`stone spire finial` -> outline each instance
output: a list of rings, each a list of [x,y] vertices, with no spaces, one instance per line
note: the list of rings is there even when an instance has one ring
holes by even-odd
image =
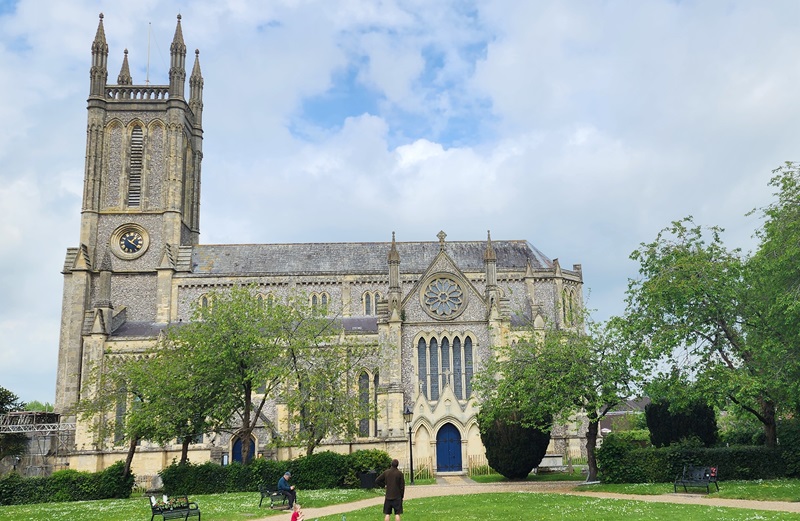
[[[393,230],[390,251],[388,255],[389,273],[389,289],[388,302],[390,317],[390,321],[401,321],[401,309],[402,291],[400,285],[400,256],[396,246],[395,233]]]
[[[107,80],[107,68],[108,46],[106,40],[103,23],[104,14],[100,13],[98,26],[95,38],[91,46],[92,58],[92,65],[90,71],[90,97],[104,97],[104,93]]]
[[[189,82],[190,88],[190,97],[189,106],[195,116],[195,126],[202,127],[202,113],[203,105],[202,98],[204,82],[199,62],[199,50],[195,49],[195,60]]]
[[[185,79],[186,73],[185,66],[186,46],[183,38],[181,26],[181,15],[178,13],[176,28],[173,40],[170,47],[171,60],[169,73],[170,83],[170,98],[184,98]]]
[[[133,83],[132,78],[130,72],[128,58],[128,49],[125,48],[123,61],[120,73],[117,80],[118,85],[132,85]]]
[[[96,50],[103,50],[107,51],[107,43],[104,31],[103,18],[104,20],[104,14],[100,12],[98,26],[95,38],[93,42],[93,52],[96,46],[100,47]],[[102,48],[104,45],[104,49]]]
[[[493,247],[491,238],[490,231],[487,230],[487,245],[486,249],[484,253],[484,262],[496,261],[497,257],[496,258],[496,253]]]
[[[392,234],[392,238],[390,251],[388,255],[388,260],[390,264],[394,262],[399,263],[400,259],[399,253],[396,247],[395,233],[393,230]]]
[[[440,251],[445,251],[446,248],[445,243],[445,239],[447,235],[444,231],[440,231],[437,235],[437,236],[439,240]]]

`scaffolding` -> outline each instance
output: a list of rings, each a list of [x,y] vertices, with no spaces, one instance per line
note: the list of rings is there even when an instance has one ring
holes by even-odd
[[[12,460],[4,466],[17,471],[26,476],[49,476],[54,470],[58,470],[69,467],[67,457],[70,447],[74,444],[75,428],[75,423],[61,423],[59,414],[50,412],[24,411],[8,413],[0,416],[0,434],[23,434],[28,438],[26,454],[20,457],[5,458]]]

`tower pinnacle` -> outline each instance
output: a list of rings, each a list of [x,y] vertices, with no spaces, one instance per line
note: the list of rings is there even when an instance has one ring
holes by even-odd
[[[133,83],[130,73],[128,58],[128,49],[125,49],[123,61],[120,73],[117,80],[117,85],[132,85]]]
[[[108,47],[105,35],[103,23],[104,14],[100,13],[98,26],[95,38],[92,44],[92,65],[90,71],[90,97],[98,97],[103,98],[107,79],[107,67]]]
[[[203,79],[199,62],[199,50],[195,49],[195,60],[189,82],[190,88],[190,98],[189,105],[195,117],[195,126],[202,126],[202,112],[203,104],[202,99],[204,79]]]
[[[181,15],[178,13],[176,28],[173,40],[170,49],[171,58],[169,75],[170,83],[170,90],[169,94],[170,98],[184,98],[184,93],[186,73],[185,63],[186,51],[186,46],[183,38],[181,26]]]

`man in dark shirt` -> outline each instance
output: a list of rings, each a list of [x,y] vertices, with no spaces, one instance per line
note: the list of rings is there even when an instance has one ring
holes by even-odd
[[[291,485],[291,487],[288,482],[291,477],[291,473],[287,470],[284,475],[279,479],[277,487],[279,491],[283,493],[288,499],[289,509],[291,510],[294,503],[296,499],[296,493],[295,486]]]
[[[395,516],[395,521],[401,521],[401,515],[403,512],[403,502],[405,486],[404,474],[398,470],[399,463],[397,459],[393,459],[391,463],[391,467],[378,476],[376,479],[376,485],[386,487],[385,499],[383,511],[385,515],[384,521],[389,521],[393,509]]]

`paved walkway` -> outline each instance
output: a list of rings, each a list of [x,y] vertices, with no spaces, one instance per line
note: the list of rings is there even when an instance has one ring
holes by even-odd
[[[532,482],[481,484],[465,477],[457,476],[449,476],[444,478],[437,478],[437,485],[415,486],[407,486],[405,499],[443,496],[501,492],[535,492],[558,493],[582,496],[652,502],[685,504],[800,513],[800,503],[793,502],[740,500],[717,498],[699,494],[686,494],[642,495],[616,494],[601,492],[592,492],[590,488],[578,486],[576,482]],[[304,508],[305,519],[309,520],[375,506],[379,512],[384,498],[380,496],[373,498],[350,503],[333,505],[321,508]],[[284,521],[290,519],[290,512],[279,515],[263,518],[256,521]]]

